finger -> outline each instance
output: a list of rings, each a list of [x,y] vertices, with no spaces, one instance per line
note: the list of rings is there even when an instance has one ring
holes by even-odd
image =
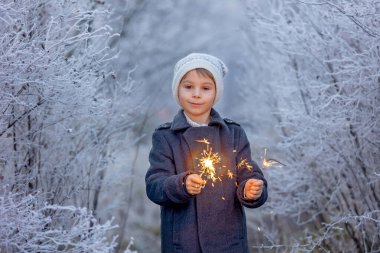
[[[188,176],[186,180],[186,187],[188,188],[196,185],[200,185],[197,183],[197,179],[195,178],[199,177],[199,176],[195,174],[192,174]]]
[[[200,189],[201,187],[201,185],[199,184],[192,183],[192,187],[195,189]]]
[[[203,186],[201,185],[193,182],[189,182],[189,185],[188,183],[187,188],[198,189],[199,189]]]
[[[263,182],[264,183],[262,180],[256,179],[252,179],[252,185],[259,186],[263,186]]]
[[[206,181],[204,180],[198,181],[200,180],[193,180],[195,181],[190,181],[190,182],[194,187],[199,188],[204,188],[206,184]]]
[[[189,193],[193,195],[198,194],[201,192],[201,185],[193,183],[190,179],[187,183],[186,181],[186,188],[188,192]]]
[[[192,195],[196,195],[200,193],[200,191],[201,193],[200,188],[192,188],[190,192]]]
[[[258,185],[254,184],[251,184],[247,186],[247,190],[261,190],[263,187],[263,185],[259,184]]]
[[[262,190],[260,189],[249,189],[248,192],[255,193],[259,192]]]
[[[262,192],[260,191],[252,191],[249,193],[253,196],[257,196],[257,197],[261,196]]]
[[[252,185],[254,185],[254,179],[250,179],[246,182],[246,186],[249,187]]]
[[[199,182],[199,181],[195,182],[191,182],[191,186],[196,188],[200,188],[204,186],[203,181]]]
[[[203,185],[204,183],[204,181],[199,175],[195,174],[191,177],[191,181],[196,184]]]
[[[246,197],[250,199],[256,200],[256,199],[260,198],[261,194],[253,194],[249,193],[249,195],[248,193]]]
[[[259,190],[263,189],[263,186],[261,185],[250,185],[252,186],[248,186],[248,190]]]
[[[262,192],[262,189],[250,189],[249,192],[256,193]]]
[[[188,191],[192,191],[196,190],[200,188],[198,184],[195,184],[191,182],[190,182],[186,184],[186,189],[187,187]]]
[[[256,183],[252,182],[246,184],[247,189],[257,189],[262,188],[262,185],[257,185]]]

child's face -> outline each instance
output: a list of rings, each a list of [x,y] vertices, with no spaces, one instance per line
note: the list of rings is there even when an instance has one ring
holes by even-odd
[[[207,76],[203,76],[197,73],[196,70],[191,70],[184,76],[179,85],[178,91],[179,101],[186,114],[193,119],[198,119],[208,117],[211,109],[214,103],[215,98],[216,94],[216,87],[214,82],[211,78]]]

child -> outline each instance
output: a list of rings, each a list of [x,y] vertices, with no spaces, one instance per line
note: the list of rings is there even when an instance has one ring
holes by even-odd
[[[154,131],[152,139],[152,147],[149,157],[150,167],[146,175],[146,186],[147,196],[154,202],[161,206],[161,232],[162,252],[169,253],[179,252],[188,253],[248,253],[246,220],[243,206],[250,208],[255,208],[263,205],[267,198],[267,183],[259,167],[251,159],[250,145],[243,129],[238,124],[231,120],[222,118],[212,107],[222,94],[223,88],[223,78],[227,72],[227,68],[221,60],[211,55],[197,53],[193,53],[178,61],[175,66],[172,87],[174,97],[182,108],[174,118],[172,122],[161,125]]]

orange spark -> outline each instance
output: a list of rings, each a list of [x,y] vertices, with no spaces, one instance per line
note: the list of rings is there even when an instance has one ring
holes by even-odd
[[[243,167],[247,168],[250,172],[251,171],[253,167],[253,166],[248,163],[247,160],[248,159],[242,159],[237,166],[238,170],[239,169]]]
[[[204,138],[200,140],[194,140],[197,142],[204,143],[208,145],[210,145],[210,142],[205,138]]]
[[[232,179],[234,175],[229,169],[227,172],[227,176],[231,179]]]

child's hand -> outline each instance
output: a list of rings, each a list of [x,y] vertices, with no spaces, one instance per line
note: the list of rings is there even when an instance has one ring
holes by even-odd
[[[192,195],[196,195],[200,193],[202,189],[206,182],[198,175],[196,174],[191,174],[187,176],[185,184],[186,186],[187,192],[191,194]]]
[[[262,180],[256,179],[249,179],[246,183],[244,189],[244,196],[246,199],[255,200],[259,198],[261,196],[263,188],[264,183]]]

